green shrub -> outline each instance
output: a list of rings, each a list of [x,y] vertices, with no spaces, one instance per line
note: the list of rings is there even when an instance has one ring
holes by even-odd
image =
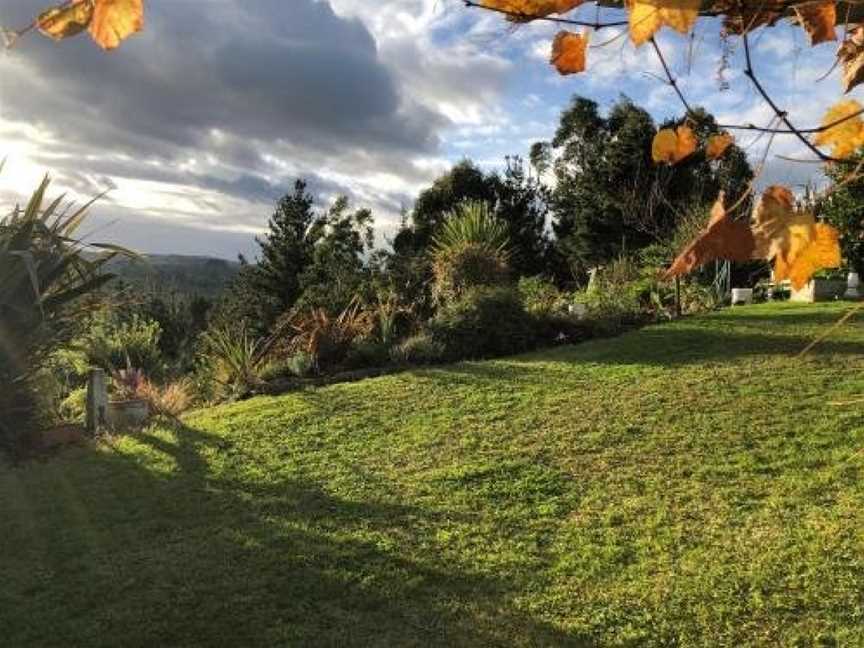
[[[74,336],[87,309],[87,297],[111,279],[111,275],[101,274],[101,267],[111,255],[96,258],[82,253],[87,245],[75,239],[76,232],[85,218],[87,206],[75,212],[64,208],[60,199],[44,205],[49,182],[47,176],[35,191],[25,209],[14,207],[6,217],[0,217],[0,367],[0,447],[13,455],[25,449],[28,430],[37,425],[41,410],[34,395],[37,391],[33,382],[52,354]]]
[[[432,265],[434,278],[433,295],[439,304],[458,299],[472,288],[483,286],[497,286],[505,284],[510,276],[507,225],[495,217],[485,202],[465,202],[447,216],[445,222],[433,241]]]
[[[154,378],[163,376],[165,369],[165,364],[160,345],[162,330],[158,322],[135,315],[124,322],[109,312],[95,318],[83,339],[77,343],[87,355],[90,364],[101,367],[107,371],[119,370],[129,367],[142,370],[146,376]]]
[[[473,288],[460,299],[441,308],[436,316],[429,324],[429,329],[434,339],[442,344],[449,359],[470,359],[515,354],[532,348],[536,342],[535,321],[526,311],[517,291],[510,288]]]
[[[534,315],[549,315],[567,313],[567,299],[553,283],[541,277],[523,277],[518,282],[517,289],[522,299],[526,311]]]
[[[364,338],[353,342],[347,354],[345,362],[345,367],[349,369],[358,369],[382,367],[388,364],[389,358],[389,347],[382,342],[374,339]]]
[[[440,362],[444,359],[446,352],[444,345],[425,332],[407,338],[390,350],[390,356],[393,361],[400,364],[410,364],[417,365],[434,364]]]
[[[202,337],[204,353],[209,365],[212,369],[215,382],[221,387],[225,395],[232,396],[240,395],[261,384],[262,374],[269,364],[268,351],[264,342],[248,333],[244,323],[235,328],[222,327],[206,332]]]
[[[313,357],[308,353],[304,351],[298,351],[284,359],[274,361],[265,368],[261,373],[261,380],[265,382],[269,382],[274,380],[294,377],[299,378],[303,378],[309,376],[315,372],[315,362]]]
[[[597,327],[588,320],[583,320],[567,313],[541,313],[533,314],[534,330],[538,343],[545,345],[568,344],[574,344],[594,337]]]

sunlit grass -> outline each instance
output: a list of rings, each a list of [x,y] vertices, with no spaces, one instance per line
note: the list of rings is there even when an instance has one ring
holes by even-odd
[[[252,645],[469,646],[510,645],[861,645],[864,641],[864,454],[864,404],[841,407],[830,404],[864,398],[864,327],[853,320],[802,360],[795,357],[814,335],[839,318],[845,306],[780,306],[749,307],[631,333],[623,337],[496,361],[453,365],[247,402],[192,414],[182,427],[161,426],[110,446],[82,449],[18,469],[0,469],[0,636],[7,645]]]

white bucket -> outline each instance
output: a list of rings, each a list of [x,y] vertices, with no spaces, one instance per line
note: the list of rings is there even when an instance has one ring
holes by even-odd
[[[733,288],[731,292],[731,301],[732,305],[748,305],[753,303],[753,289],[749,288]]]

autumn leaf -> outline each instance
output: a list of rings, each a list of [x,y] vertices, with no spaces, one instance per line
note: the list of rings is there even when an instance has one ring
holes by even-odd
[[[88,28],[93,15],[93,4],[91,0],[84,0],[70,4],[66,4],[46,10],[37,17],[35,24],[38,30],[43,34],[55,40],[61,40],[79,34]]]
[[[96,43],[105,49],[115,49],[125,38],[143,29],[143,0],[96,0],[93,16],[89,29],[91,36]]]
[[[627,0],[627,6],[629,10],[629,31],[631,39],[635,46],[640,46],[651,39],[664,25],[670,27],[683,34],[689,33],[697,21],[701,0]]]
[[[796,216],[794,195],[788,188],[776,185],[768,187],[755,205],[751,221],[755,243],[754,258],[759,259],[770,259],[774,258],[790,245],[786,239],[789,235],[789,227],[794,224]],[[804,224],[812,223],[812,217],[805,217]]]
[[[675,129],[662,129],[656,135],[652,144],[652,156],[654,161],[658,163],[665,162],[671,164],[676,164],[693,154],[697,150],[698,143],[692,129],[686,126],[682,126]]]
[[[817,134],[813,141],[816,146],[832,146],[832,156],[836,158],[843,158],[847,157],[859,149],[864,143],[864,121],[861,116],[862,106],[857,100],[842,100],[828,110],[823,119],[822,126],[826,127],[839,121],[845,120]]]
[[[482,6],[509,14],[508,19],[514,22],[527,22],[536,18],[545,17],[555,13],[560,14],[566,13],[582,4],[585,0],[482,0]]]
[[[816,272],[823,269],[840,267],[841,261],[841,253],[839,243],[839,233],[835,228],[823,223],[817,223],[811,227],[808,233],[808,243],[791,261],[785,271],[793,287],[798,290],[804,287]]]
[[[798,20],[809,36],[812,46],[825,42],[837,40],[835,27],[837,19],[836,0],[817,0],[795,6],[795,10]]]
[[[586,51],[589,39],[588,34],[584,35],[562,30],[557,35],[553,43],[551,62],[561,75],[565,75],[583,72],[586,68]]]
[[[825,224],[817,223],[812,215],[795,209],[794,197],[788,188],[774,186],[767,189],[756,205],[751,225],[754,239],[753,258],[774,260],[774,279],[778,282],[789,279],[795,289],[801,289],[818,270],[840,266],[839,234],[835,228]]]
[[[115,49],[124,39],[143,28],[143,0],[75,0],[44,12],[37,17],[35,24],[41,33],[55,40],[60,40],[74,36],[87,29],[95,42],[104,49]]]
[[[711,160],[716,160],[722,157],[728,149],[734,142],[734,138],[730,135],[726,133],[715,135],[709,138],[706,147],[706,157]]]
[[[852,89],[864,81],[864,26],[859,26],[850,30],[845,40],[838,51],[838,62],[843,70],[843,79],[844,91],[848,93]]]
[[[733,261],[746,261],[751,259],[754,248],[754,240],[750,227],[745,223],[732,220],[727,214],[724,205],[724,196],[722,191],[712,209],[710,218],[706,228],[680,253],[665,274],[666,279],[686,274],[705,264],[717,259],[723,259]]]

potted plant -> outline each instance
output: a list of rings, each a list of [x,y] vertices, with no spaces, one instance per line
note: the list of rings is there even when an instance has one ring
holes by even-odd
[[[109,399],[107,416],[109,425],[116,429],[122,429],[142,426],[147,420],[150,414],[148,401],[139,396],[146,380],[142,370],[130,368],[112,372],[113,398]]]

